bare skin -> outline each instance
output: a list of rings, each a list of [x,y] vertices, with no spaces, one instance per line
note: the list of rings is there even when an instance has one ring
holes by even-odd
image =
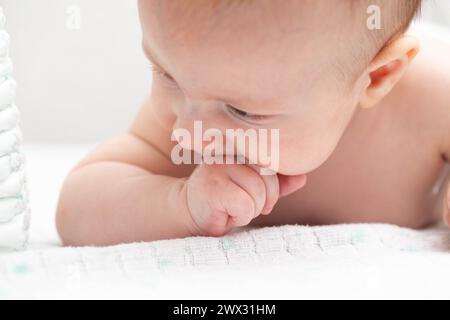
[[[449,120],[450,97],[445,88],[450,84],[450,68],[438,72],[445,55],[450,54],[450,47],[436,43],[432,40],[422,39],[422,51],[405,76],[388,96],[371,110],[362,110],[356,114],[338,146],[328,160],[319,168],[308,175],[308,182],[304,188],[290,196],[279,201],[272,215],[253,221],[258,226],[289,223],[310,224],[350,223],[369,222],[390,223],[412,228],[421,228],[440,221],[446,211],[445,194],[448,189],[448,159],[450,140],[448,125],[440,122]],[[433,47],[439,47],[444,50],[436,53]],[[301,213],[293,217],[292,213]]]
[[[450,156],[450,64],[450,46],[431,39],[420,39],[422,50],[412,62],[419,49],[418,41],[404,34],[377,55],[347,91],[338,85],[335,75],[318,76],[320,66],[328,59],[320,54],[324,42],[332,47],[331,39],[309,40],[310,33],[295,32],[285,41],[273,42],[281,36],[274,31],[277,21],[265,20],[265,27],[240,25],[241,34],[230,43],[224,42],[230,35],[223,31],[210,32],[208,45],[200,45],[196,30],[209,30],[208,19],[191,19],[204,22],[188,24],[190,29],[169,38],[174,21],[184,21],[174,8],[155,8],[155,0],[139,2],[144,33],[144,48],[162,73],[155,76],[151,94],[143,104],[128,132],[96,148],[71,171],[61,192],[57,218],[58,229],[65,244],[78,245],[102,245],[198,235],[222,235],[235,227],[247,225],[264,226],[287,224],[323,224],[361,222],[385,222],[413,228],[420,228],[449,217],[447,169]],[[248,166],[174,165],[169,155],[176,142],[169,140],[174,128],[183,127],[190,128],[194,119],[202,119],[207,127],[225,128],[250,127],[281,128],[279,176],[261,178]],[[253,118],[237,119],[223,113],[223,100],[250,114],[264,115],[264,124]],[[252,25],[254,10],[242,10],[243,19]],[[292,8],[287,7],[279,12],[288,18]],[[350,25],[347,32],[358,32]],[[320,6],[302,9],[320,10]],[[301,31],[301,23],[293,28]],[[318,31],[330,26],[318,26]]]

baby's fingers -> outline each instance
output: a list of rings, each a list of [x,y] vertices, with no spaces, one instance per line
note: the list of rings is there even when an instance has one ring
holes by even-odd
[[[266,197],[264,207],[261,212],[262,215],[268,215],[272,210],[279,198],[279,180],[277,175],[275,172],[272,174],[261,174],[262,168],[256,166],[250,165],[248,166],[258,173],[260,180],[261,178],[265,185],[265,191]]]
[[[237,186],[241,187],[242,191],[247,193],[254,201],[254,205],[253,218],[256,218],[263,210],[265,206],[266,200],[266,188],[265,184],[263,180],[258,173],[251,168],[247,166],[243,165],[236,165],[238,166],[228,167],[228,173],[229,177]]]
[[[278,174],[279,183],[280,187],[280,197],[283,197],[288,195],[302,188],[306,183],[306,175],[294,175],[290,176],[286,175]]]
[[[253,198],[239,186],[231,181],[222,195],[221,206],[223,211],[225,211],[229,216],[227,227],[234,227],[245,226],[249,224],[252,220],[254,218],[255,206]]]

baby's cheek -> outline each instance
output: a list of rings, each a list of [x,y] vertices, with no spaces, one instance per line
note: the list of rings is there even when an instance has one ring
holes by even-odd
[[[311,158],[311,157],[302,152],[297,152],[292,149],[284,152],[281,152],[279,162],[279,168],[278,172],[285,175],[293,175],[304,174],[312,171],[316,166],[316,160]]]
[[[307,141],[306,142],[297,144],[293,143],[291,146],[284,145],[281,151],[280,160],[280,168],[279,173],[287,175],[295,175],[308,173],[320,167],[328,158],[331,153],[332,149],[329,144],[325,143],[321,144],[320,142],[314,143]]]

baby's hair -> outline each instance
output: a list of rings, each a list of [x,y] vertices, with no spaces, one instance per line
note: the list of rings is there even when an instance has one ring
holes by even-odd
[[[334,5],[342,5],[344,15],[355,31],[353,35],[349,37],[341,32],[341,39],[336,46],[330,61],[331,67],[334,67],[336,77],[339,82],[349,87],[384,47],[397,37],[405,32],[409,27],[414,18],[420,13],[423,0],[337,0],[333,1],[327,0],[326,2],[332,11]],[[186,4],[183,8],[183,14],[187,15],[196,8],[203,6],[215,9],[223,9],[224,12],[231,13],[235,10],[239,10],[244,6],[252,4],[258,4],[262,5],[262,0],[195,0],[166,2],[175,8],[180,2]],[[380,10],[380,28],[374,29],[370,29],[367,24],[367,20],[369,16],[368,8],[373,5],[378,6]],[[291,0],[290,3],[300,3],[305,0]],[[349,47],[352,48],[351,52],[347,51]],[[225,16],[232,16],[232,14],[225,14]],[[280,4],[287,0],[279,1]],[[279,3],[274,1],[273,5]],[[327,13],[324,12],[325,18]],[[194,2],[197,6],[193,6]]]
[[[355,60],[361,63],[356,63],[358,71],[363,67],[367,66],[383,47],[396,37],[406,31],[409,27],[414,18],[420,14],[423,0],[341,0],[343,4],[347,1],[350,6],[350,13],[352,17],[365,24],[360,27],[366,29],[365,36],[370,42],[357,40],[353,47],[360,47],[353,53],[352,62],[354,70],[355,68]],[[377,5],[381,11],[381,28],[378,30],[369,30],[366,24],[366,19],[368,16],[367,9],[372,5]],[[209,0],[213,8],[221,6],[236,8],[245,3],[256,2],[259,0]],[[348,68],[346,71],[341,71],[348,74]],[[333,5],[330,1],[330,7]],[[362,20],[357,17],[362,17]]]
[[[376,46],[380,49],[387,44],[387,43],[398,35],[405,32],[409,27],[414,18],[420,13],[422,5],[422,0],[352,0],[360,3],[365,2],[365,8],[367,8],[371,5],[378,5],[381,10],[381,29],[377,31],[370,30],[369,33],[371,33]],[[384,14],[388,10],[388,15]]]
[[[378,54],[379,52],[400,35],[407,31],[415,17],[420,15],[423,0],[351,0],[351,11],[356,21],[361,21],[362,25],[358,24],[360,28],[364,28],[363,39],[359,38],[350,43],[353,48],[350,59],[335,62],[338,78],[349,84],[348,80],[350,71],[351,78],[350,84],[353,83],[360,74]],[[367,25],[368,14],[367,9],[374,4],[380,8],[381,20],[381,25],[379,29],[370,29]],[[363,19],[357,18],[362,16]]]
[[[367,13],[365,9],[372,5],[378,5],[382,10],[381,15],[382,13],[383,29],[382,27],[385,39],[381,38],[382,42],[387,42],[393,36],[406,30],[410,25],[413,19],[420,13],[423,0],[343,0],[346,1],[350,1],[350,3],[353,8],[357,7],[361,14],[365,14]],[[210,0],[211,6],[216,7],[223,5],[228,6],[232,6],[250,2],[254,2],[258,0]],[[389,13],[387,20],[384,12],[387,10]]]
[[[413,19],[420,13],[422,5],[423,0],[397,0],[398,4],[397,5],[397,22],[400,27],[399,31],[405,31],[409,26]],[[390,5],[394,5],[392,0],[388,1]],[[394,10],[395,13],[395,7]],[[394,4],[395,6],[395,1]]]

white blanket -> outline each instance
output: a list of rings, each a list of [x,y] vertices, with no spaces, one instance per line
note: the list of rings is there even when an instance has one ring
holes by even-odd
[[[450,298],[450,232],[444,228],[415,231],[388,225],[364,224],[320,227],[290,226],[241,230],[221,238],[199,237],[115,246],[103,248],[65,248],[33,250],[26,252],[0,255],[0,298],[28,297],[91,298],[99,297],[122,298],[387,298]]]

